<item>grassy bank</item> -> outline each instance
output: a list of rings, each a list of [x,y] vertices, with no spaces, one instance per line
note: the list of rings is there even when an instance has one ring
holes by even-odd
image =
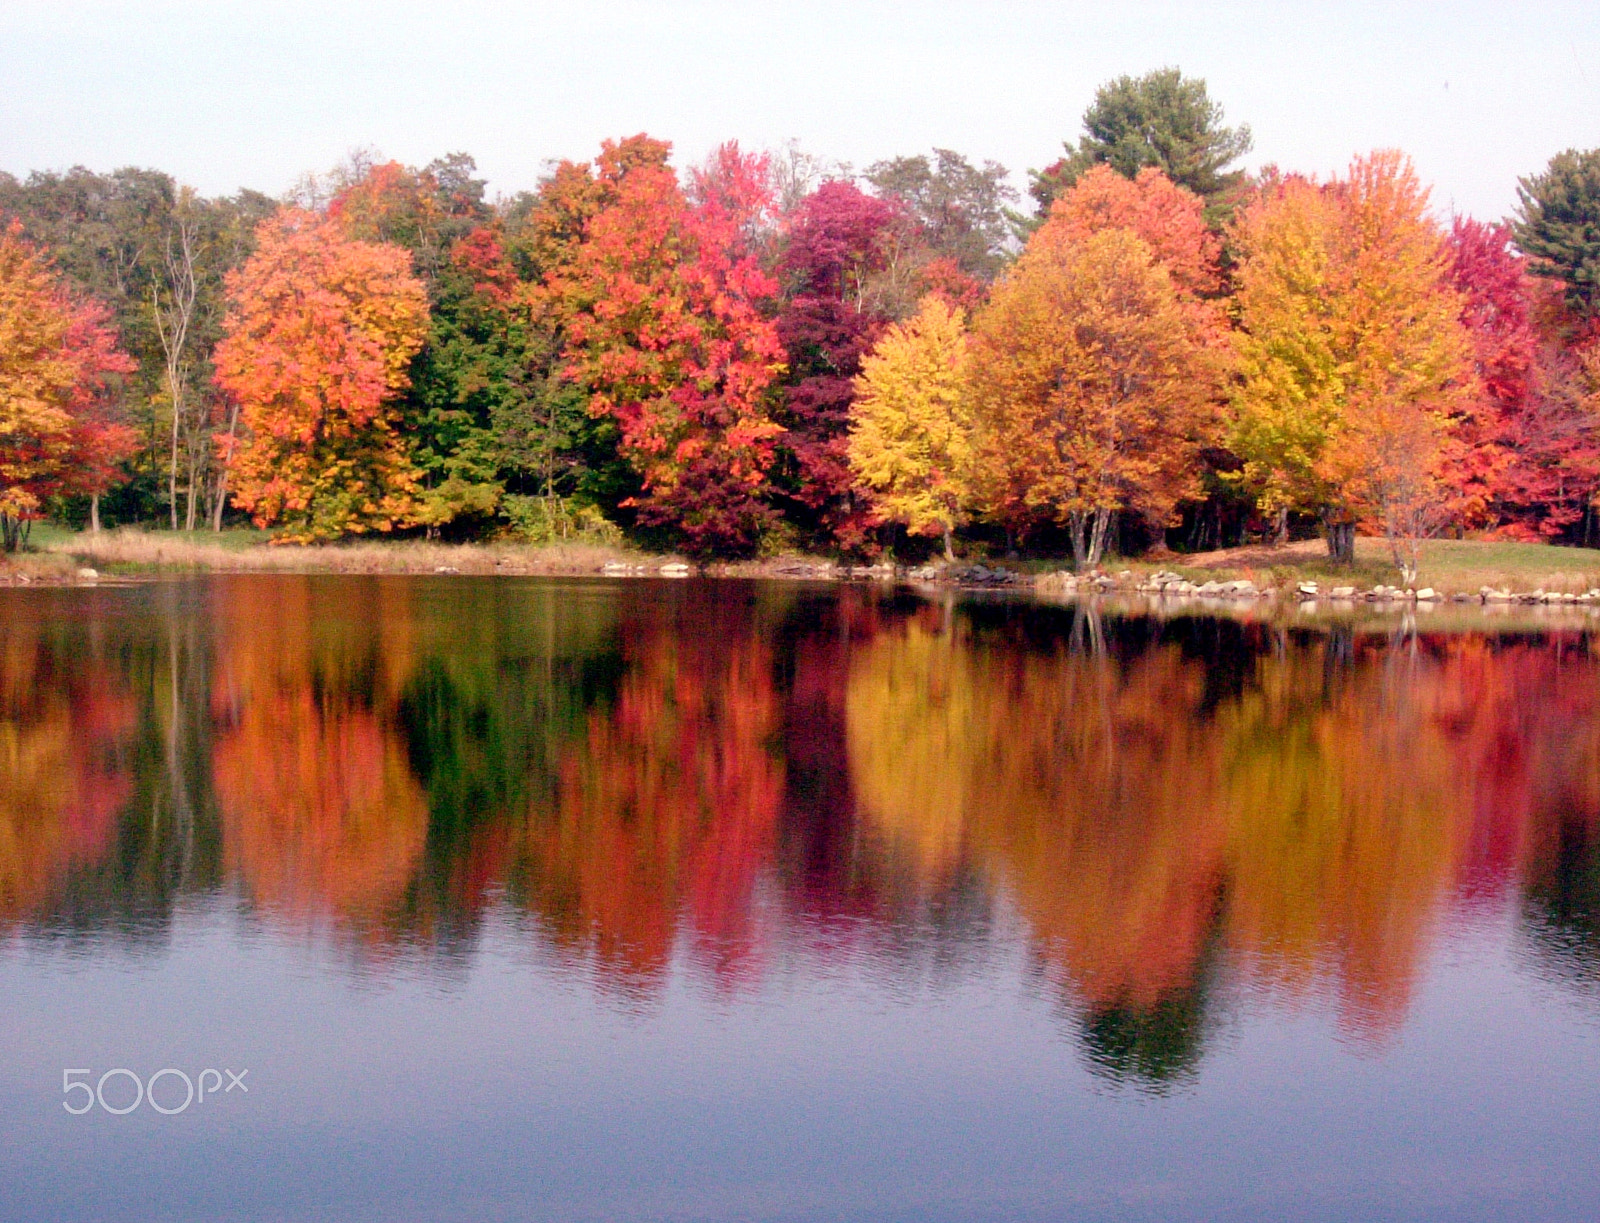
[[[268,533],[251,530],[193,533],[123,529],[93,534],[38,523],[31,539],[32,550],[0,560],[0,575],[45,582],[74,580],[80,567],[115,576],[162,572],[299,572],[425,574],[429,573],[592,575],[625,565],[630,572],[649,573],[679,558],[593,544],[560,543],[537,546],[512,543],[450,544],[410,540],[363,539],[317,546],[272,546]],[[1136,578],[1158,570],[1177,572],[1198,583],[1246,578],[1263,587],[1287,589],[1302,581],[1366,588],[1399,580],[1383,540],[1357,539],[1355,565],[1332,565],[1320,540],[1302,541],[1280,547],[1252,546],[1198,554],[1175,554],[1106,563],[1107,572],[1131,571]],[[1430,586],[1446,594],[1475,593],[1485,586],[1519,592],[1536,590],[1577,592],[1600,586],[1600,550],[1505,542],[1437,540],[1425,544],[1417,586]],[[731,576],[826,576],[840,571],[825,559],[791,557],[716,566],[711,572]],[[1034,574],[1059,570],[1066,562],[1035,560],[1004,567]]]
[[[1519,592],[1540,590],[1578,593],[1600,585],[1600,550],[1549,546],[1545,544],[1463,540],[1430,540],[1424,545],[1416,587],[1430,586],[1446,594],[1478,592],[1483,586]],[[1363,588],[1400,581],[1384,540],[1363,538],[1356,540],[1356,562],[1350,566],[1333,565],[1321,540],[1302,541],[1279,547],[1255,546],[1166,558],[1164,562],[1141,561],[1136,571],[1167,569],[1201,581],[1247,578],[1262,586],[1284,588],[1309,579],[1325,586],[1350,585]]]

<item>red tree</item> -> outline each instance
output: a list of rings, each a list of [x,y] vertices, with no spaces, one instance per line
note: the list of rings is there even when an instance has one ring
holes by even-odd
[[[1480,392],[1461,418],[1451,459],[1446,465],[1465,525],[1522,540],[1560,536],[1581,518],[1590,495],[1600,483],[1600,440],[1583,387],[1579,360],[1561,333],[1569,329],[1558,296],[1529,274],[1525,259],[1513,249],[1510,226],[1457,218],[1451,232],[1453,284],[1466,298],[1461,318],[1471,334]]]
[[[774,327],[761,311],[778,286],[760,267],[752,248],[753,229],[767,203],[766,158],[744,156],[735,145],[725,145],[693,180],[693,204],[663,161],[618,156],[641,145],[638,140],[604,146],[596,174],[606,203],[584,224],[584,238],[569,267],[553,269],[547,283],[567,315],[568,374],[588,387],[592,414],[613,416],[620,428],[620,449],[642,479],[643,491],[632,502],[643,525],[664,528],[694,557],[751,552],[773,516],[766,499],[777,426],[765,410],[769,390],[781,369],[782,350]]]
[[[854,381],[863,355],[870,350],[890,318],[871,293],[871,280],[884,272],[892,229],[903,220],[903,205],[867,195],[848,182],[830,181],[808,195],[791,216],[778,272],[787,295],[776,325],[788,358],[788,378],[779,419],[786,429],[780,442],[790,462],[788,493],[804,523],[849,549],[862,547],[872,522],[869,500],[858,495],[846,450]]]

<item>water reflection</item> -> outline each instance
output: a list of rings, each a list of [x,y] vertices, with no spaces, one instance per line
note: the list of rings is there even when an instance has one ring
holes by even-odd
[[[960,972],[993,953],[1001,919],[1020,926],[1039,986],[1057,999],[1088,1063],[1111,1078],[1161,1086],[1193,1074],[1226,999],[1332,1008],[1352,1038],[1382,1044],[1401,1030],[1433,945],[1458,920],[1515,910],[1537,971],[1592,999],[1600,972],[1600,671],[1589,637],[1326,633],[1216,620],[1105,618],[1011,602],[934,605],[873,592],[748,585],[237,577],[118,590],[9,593],[0,639],[0,922],[31,936],[158,939],[182,897],[218,893],[282,931],[331,933],[362,956],[470,957],[491,910],[518,912],[540,949],[628,1005],[650,1005],[681,954],[733,998],[797,946],[816,956],[869,955],[889,973]]]

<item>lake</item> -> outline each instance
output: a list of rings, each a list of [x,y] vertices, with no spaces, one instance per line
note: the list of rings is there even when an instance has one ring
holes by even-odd
[[[1442,632],[1400,621],[1311,625],[1099,612],[996,595],[927,600],[885,589],[726,581],[223,576],[125,586],[0,591],[0,1215],[4,1220],[1592,1220],[1600,1204],[1600,638],[1577,626]]]

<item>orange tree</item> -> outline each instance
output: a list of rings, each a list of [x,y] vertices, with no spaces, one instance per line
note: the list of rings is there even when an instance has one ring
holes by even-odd
[[[0,233],[0,537],[6,552],[15,551],[25,538],[28,523],[39,515],[48,497],[65,494],[99,495],[116,476],[116,462],[132,450],[132,432],[115,421],[108,400],[115,375],[132,372],[136,364],[119,350],[100,304],[71,297],[46,260],[26,243],[15,225]]]
[[[975,480],[990,510],[1016,528],[1051,520],[1068,526],[1078,568],[1099,563],[1114,513],[1130,510],[1164,526],[1179,500],[1198,491],[1197,453],[1214,432],[1222,364],[1221,331],[1213,309],[1186,291],[1136,231],[1118,226],[1092,229],[1062,211],[1041,227],[977,319],[970,366],[973,416],[978,434]]]
[[[217,383],[240,404],[248,435],[229,459],[235,502],[251,512],[258,525],[284,524],[286,541],[303,542],[408,525],[417,507],[418,474],[407,439],[398,430],[393,400],[409,383],[408,366],[426,333],[428,312],[424,289],[410,270],[409,254],[397,247],[348,239],[337,223],[298,209],[284,209],[259,225],[255,254],[228,278],[229,311],[215,357]]]

